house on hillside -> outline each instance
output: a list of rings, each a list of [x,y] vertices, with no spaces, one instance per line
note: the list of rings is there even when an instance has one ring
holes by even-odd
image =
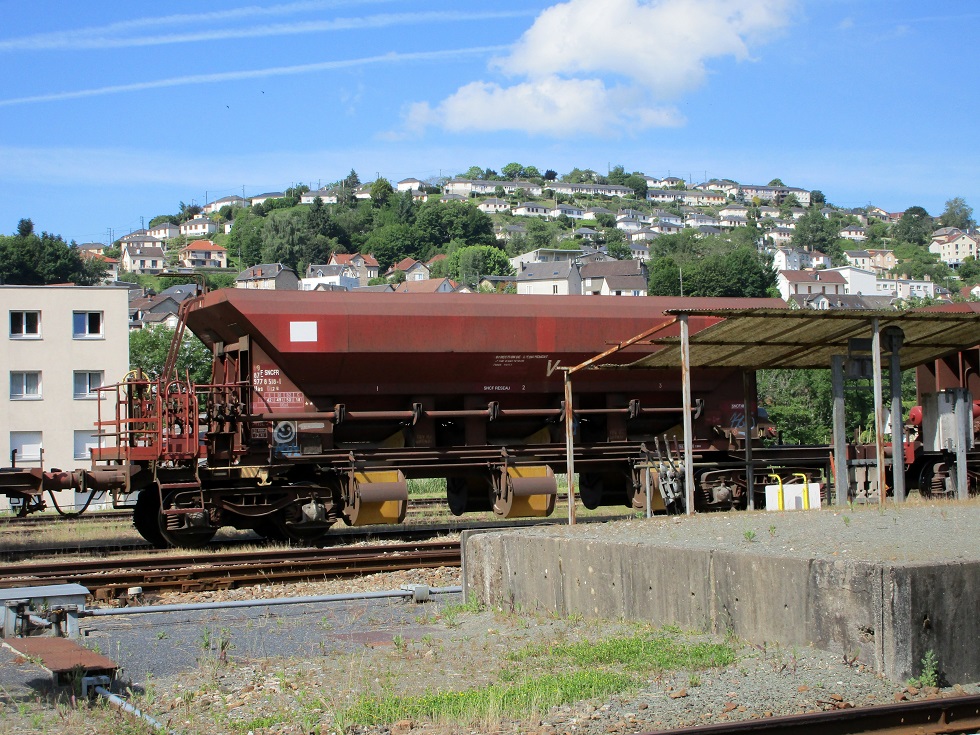
[[[448,278],[439,278],[435,279],[407,280],[395,286],[395,293],[452,293],[458,291],[458,284]]]
[[[338,192],[334,189],[329,189],[325,187],[317,190],[304,192],[300,198],[300,204],[312,205],[318,197],[323,204],[336,204],[338,201]]]
[[[578,264],[570,260],[563,261],[521,264],[517,272],[517,288],[519,294],[560,295],[581,294],[582,280]]]
[[[103,284],[110,284],[118,279],[120,263],[118,259],[108,257],[101,253],[96,252],[79,248],[79,255],[84,260],[93,260],[102,263],[106,266],[106,273],[101,282]]]
[[[209,240],[199,240],[187,244],[179,252],[179,262],[186,267],[197,268],[228,268],[227,249]]]
[[[397,263],[393,264],[385,273],[385,277],[390,280],[400,273],[404,273],[405,281],[421,281],[429,279],[430,272],[427,265],[410,257],[406,257]]]
[[[156,224],[148,229],[149,236],[164,241],[174,238],[180,235],[180,227],[172,222],[167,221]]]
[[[834,295],[846,293],[846,280],[840,273],[826,270],[802,270],[798,271],[788,270],[778,271],[777,278],[777,285],[781,298],[788,301],[793,295],[829,294]]]
[[[160,245],[145,246],[136,244],[131,244],[123,247],[121,254],[121,261],[123,270],[133,273],[156,273],[167,266],[166,253]]]
[[[258,204],[263,204],[267,201],[273,199],[281,199],[287,195],[283,192],[267,192],[251,197],[249,200],[251,206],[254,206]]]
[[[217,232],[217,226],[215,222],[207,217],[199,216],[180,224],[180,235],[190,238],[206,237]]]
[[[202,211],[206,214],[217,212],[225,206],[236,207],[246,207],[247,203],[243,196],[235,195],[223,197],[205,205]]]
[[[340,265],[312,264],[307,267],[305,276],[300,280],[300,290],[310,291],[320,289],[325,286],[334,287],[341,290],[352,290],[358,287],[360,283],[353,268],[348,264]]]
[[[278,263],[273,264],[262,264],[250,267],[236,277],[235,288],[269,290],[298,290],[300,280],[295,270]]]
[[[353,269],[354,273],[358,280],[361,287],[366,287],[371,279],[379,277],[379,264],[373,255],[356,253],[350,254],[333,253],[328,261],[328,265],[348,265]]]
[[[548,215],[549,210],[546,206],[533,202],[523,202],[513,209],[513,214],[516,216],[534,216],[546,218]]]
[[[582,283],[582,293],[586,295],[621,296],[647,296],[648,272],[646,264],[640,260],[614,260],[605,262],[588,263],[581,265],[580,272]]]
[[[563,215],[568,217],[571,219],[583,219],[583,209],[569,204],[560,204],[551,209],[548,213],[551,218],[555,219]]]
[[[857,242],[859,242],[866,240],[867,236],[865,228],[859,225],[849,225],[840,230],[839,237]]]
[[[502,212],[510,210],[510,205],[507,201],[493,197],[482,200],[477,207],[480,211],[490,214]]]

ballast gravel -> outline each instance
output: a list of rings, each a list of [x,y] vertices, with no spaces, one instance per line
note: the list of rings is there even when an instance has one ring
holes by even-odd
[[[405,719],[374,726],[348,725],[340,714],[364,693],[419,694],[428,691],[479,689],[497,682],[513,663],[508,654],[538,643],[604,640],[633,634],[644,628],[633,622],[558,617],[544,612],[464,607],[459,595],[441,595],[426,604],[395,600],[266,609],[252,618],[239,611],[228,617],[212,612],[178,616],[144,615],[88,621],[89,642],[126,668],[132,702],[179,733],[350,733],[356,735],[483,733],[551,735],[593,735],[624,734],[966,694],[980,694],[980,682],[962,682],[940,689],[883,680],[863,662],[805,647],[757,646],[735,641],[736,661],[725,668],[648,674],[638,692],[569,704],[517,718],[501,715],[472,724]],[[7,651],[0,653],[0,733],[97,733],[117,731],[147,732],[110,708],[71,705],[49,693],[35,663],[15,660]],[[445,568],[373,575],[355,579],[276,585],[146,599],[146,604],[352,593],[394,589],[410,583],[442,587],[460,584],[460,570]],[[774,516],[748,514],[743,517],[699,517],[693,521],[711,525],[718,544],[780,544],[779,553],[811,553],[805,544],[819,542],[820,524],[794,526]],[[943,559],[963,548],[964,517],[977,515],[976,504],[922,504],[923,523],[908,525],[923,543],[909,543]],[[837,553],[857,553],[875,537],[859,530],[895,523],[892,513],[907,514],[907,509],[851,508],[824,512],[843,532]],[[588,531],[614,535],[636,533],[636,521]],[[720,641],[694,632],[682,632],[685,641]],[[905,546],[876,551],[895,557],[910,553]],[[749,541],[743,532],[754,528],[757,540]]]

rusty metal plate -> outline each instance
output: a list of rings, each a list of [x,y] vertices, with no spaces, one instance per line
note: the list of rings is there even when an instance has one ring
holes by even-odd
[[[28,638],[10,638],[2,640],[5,646],[28,659],[38,661],[42,667],[54,674],[67,673],[80,666],[87,672],[96,671],[102,673],[114,672],[117,668],[115,662],[68,639],[48,637],[30,637]]]

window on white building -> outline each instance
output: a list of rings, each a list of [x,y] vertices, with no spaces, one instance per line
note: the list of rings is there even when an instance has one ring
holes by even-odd
[[[10,431],[10,447],[12,455],[17,464],[28,462],[38,463],[41,459],[42,451],[42,432],[38,431]]]
[[[10,376],[10,400],[37,400],[42,398],[41,387],[41,371],[11,371]]]
[[[81,399],[98,398],[97,389],[103,385],[104,375],[103,371],[74,371],[73,376],[73,395],[74,399]]]
[[[559,292],[559,286],[556,284],[554,284],[553,287],[553,294],[557,295]]]
[[[20,339],[35,339],[40,338],[40,311],[10,311],[9,316],[9,334],[11,338]]]
[[[91,457],[90,449],[98,448],[98,442],[97,435],[93,432],[89,430],[74,430],[74,458],[78,460],[89,460]]]
[[[103,312],[87,312],[77,311],[73,313],[73,335],[74,339],[95,338],[103,337]]]

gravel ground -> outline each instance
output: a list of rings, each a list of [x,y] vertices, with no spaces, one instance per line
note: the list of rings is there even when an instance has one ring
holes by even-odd
[[[652,630],[640,624],[473,608],[452,594],[422,605],[401,601],[253,608],[253,613],[194,613],[106,618],[88,622],[89,642],[123,665],[131,678],[133,702],[180,733],[332,733],[345,726],[337,717],[363,693],[419,694],[425,691],[479,689],[502,680],[516,665],[508,655],[534,644],[607,640]],[[980,682],[938,690],[883,680],[862,663],[808,648],[759,647],[729,640],[737,652],[735,662],[722,669],[646,672],[640,689],[601,700],[574,703],[515,718],[498,715],[463,724],[406,719],[383,725],[347,727],[354,734],[534,733],[538,735],[598,735],[626,733],[868,705],[980,691]],[[39,667],[0,652],[0,733],[60,733],[149,732],[116,712],[100,706],[72,707],[69,699],[48,693]],[[410,582],[444,586],[460,584],[459,569],[440,569],[290,585],[266,585],[222,592],[159,596],[148,604],[344,593],[393,589]],[[843,536],[835,551],[842,554],[881,553],[900,559],[908,547],[882,549],[860,530],[906,522],[907,510],[850,509],[826,515]],[[824,530],[790,531],[790,524],[776,519],[777,535],[768,533],[768,517],[699,517],[694,522],[708,524],[715,543],[746,543],[740,523],[755,523],[760,543],[779,544],[781,554],[811,553],[806,544]],[[921,507],[922,525],[915,524],[926,554],[975,556],[977,552],[954,504]],[[584,533],[627,533],[630,529],[618,524]],[[695,633],[675,633],[684,641],[718,641]],[[678,543],[691,543],[689,535],[679,534]]]

